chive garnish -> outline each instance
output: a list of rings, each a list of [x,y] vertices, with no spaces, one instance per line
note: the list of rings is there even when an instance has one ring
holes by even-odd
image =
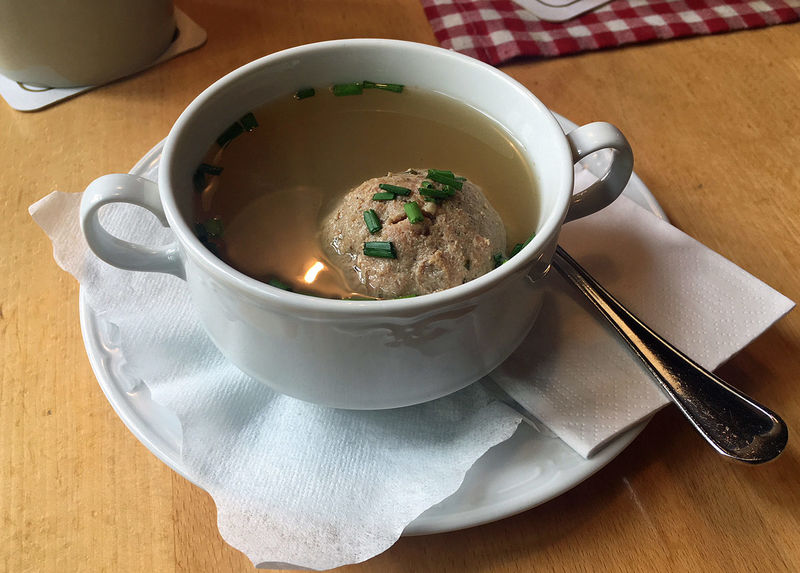
[[[210,175],[217,176],[221,174],[224,169],[220,166],[216,166],[206,163],[201,163],[198,167],[193,176],[193,183],[196,192],[201,193],[205,188],[207,183],[205,175]]]
[[[535,232],[531,236],[526,239],[523,243],[519,243],[515,244],[510,253],[508,258],[510,259],[521,251],[524,247],[528,245],[535,236]]]
[[[315,88],[310,87],[300,89],[294,94],[294,98],[298,100],[305,99],[311,97],[315,95]]]
[[[494,264],[494,268],[497,268],[503,264],[508,260],[502,253],[496,253],[493,257]]]
[[[203,223],[195,223],[195,233],[198,238],[202,243],[207,243],[209,236],[207,230]]]
[[[419,296],[416,294],[410,294],[406,295],[401,295],[394,298],[396,299],[402,299],[413,298]]]
[[[352,82],[354,83],[338,84],[334,84],[332,87],[332,93],[336,96],[359,95],[363,93],[363,85],[359,82]]]
[[[237,121],[231,125],[217,138],[216,142],[220,147],[224,147],[227,145],[234,139],[246,131],[251,132],[255,130],[259,124],[252,112],[248,112]]]
[[[380,192],[373,195],[372,199],[378,201],[389,201],[394,199],[396,195],[390,192]]]
[[[428,197],[438,199],[442,199],[452,197],[454,193],[452,190],[431,188],[421,187],[418,192],[424,197]]]
[[[210,164],[206,163],[201,163],[198,168],[198,171],[207,174],[217,176],[221,174],[223,170],[223,167]]]
[[[244,127],[238,122],[236,122],[231,125],[217,138],[216,142],[220,147],[224,147],[230,143],[234,139],[243,133],[244,133]]]
[[[380,220],[374,210],[370,209],[371,210],[364,211],[363,216],[367,227],[370,234],[374,234],[382,229],[382,225]]]
[[[379,89],[396,93],[400,93],[404,90],[404,85],[400,84],[386,83],[373,82],[364,80],[362,83],[363,88],[368,89],[372,88]]]
[[[204,173],[198,169],[193,176],[193,183],[194,189],[196,193],[201,193],[205,190],[206,184],[206,179]]]
[[[404,209],[408,217],[409,222],[412,224],[421,223],[424,219],[423,214],[419,206],[416,202],[405,202],[404,205]]]
[[[207,220],[202,223],[202,225],[208,236],[209,237],[220,237],[223,233],[223,225],[220,219],[215,217]]]
[[[463,182],[459,180],[452,176],[438,172],[434,170],[429,170],[427,177],[432,180],[436,182],[441,183],[453,187],[454,189],[461,190],[463,186]]]
[[[283,290],[290,291],[292,290],[290,286],[276,278],[271,278],[268,282],[269,285]]]
[[[206,224],[207,222],[195,224],[195,231],[196,235],[200,241],[210,252],[216,256],[219,256],[219,246],[214,237],[219,235],[211,235],[209,229]],[[218,229],[221,234],[221,223]],[[212,223],[212,230],[218,230],[213,228],[214,226]]]
[[[239,120],[239,122],[245,130],[249,132],[253,132],[258,126],[258,122],[252,112],[249,112],[243,116]]]
[[[393,243],[384,241],[385,242],[365,242],[363,248],[364,255],[373,257],[384,258],[396,258],[396,252]]]
[[[429,169],[427,173],[428,173],[427,177],[431,177],[432,174],[436,174],[445,176],[451,178],[455,178],[454,172],[447,170],[433,169]]]
[[[393,193],[395,195],[401,195],[406,196],[411,194],[411,190],[405,187],[388,184],[381,183],[378,187],[383,190],[389,192]]]

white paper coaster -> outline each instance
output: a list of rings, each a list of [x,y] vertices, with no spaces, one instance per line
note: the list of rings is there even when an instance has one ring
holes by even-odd
[[[72,88],[50,88],[23,84],[0,75],[0,94],[11,107],[20,111],[31,111],[38,110],[100,86],[87,86]],[[189,18],[184,12],[177,8],[175,10],[176,27],[178,32],[172,43],[159,58],[139,71],[155,66],[178,55],[199,47],[204,44],[207,38],[206,31]]]

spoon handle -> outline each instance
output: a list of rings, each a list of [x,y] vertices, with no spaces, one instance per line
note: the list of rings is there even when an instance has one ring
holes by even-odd
[[[779,416],[731,386],[693,361],[646,325],[619,302],[560,247],[558,246],[551,265],[569,282],[581,291],[610,322],[648,368],[662,389],[708,442],[720,453],[733,459],[751,464],[759,464],[777,457],[785,447],[788,437],[787,426]]]

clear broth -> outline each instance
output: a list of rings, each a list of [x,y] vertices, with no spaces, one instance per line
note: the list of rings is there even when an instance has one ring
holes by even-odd
[[[536,178],[521,154],[520,146],[503,127],[482,113],[446,95],[406,87],[401,93],[366,88],[361,95],[335,96],[327,89],[316,89],[316,95],[299,100],[289,95],[252,111],[259,124],[253,131],[243,133],[222,148],[216,143],[211,146],[203,162],[224,168],[220,175],[206,175],[207,185],[195,201],[195,219],[198,223],[217,217],[225,229],[214,249],[223,260],[241,272],[265,282],[277,279],[297,292],[333,298],[349,298],[355,294],[342,273],[327,261],[319,241],[319,220],[331,210],[341,196],[365,180],[414,167],[448,169],[479,185],[505,224],[509,246],[527,239],[535,228],[539,206]],[[315,275],[309,271],[317,262],[325,266]]]

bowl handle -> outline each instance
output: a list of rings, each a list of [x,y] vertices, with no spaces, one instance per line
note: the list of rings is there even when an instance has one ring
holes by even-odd
[[[633,155],[629,143],[621,132],[611,124],[604,122],[595,122],[578,127],[566,135],[573,155],[573,162],[577,163],[581,159],[597,151],[608,148],[614,150],[611,163],[605,173],[595,182],[585,189],[573,195],[565,222],[571,221],[593,213],[607,206],[619,196],[625,187],[632,173],[633,167]]]
[[[98,214],[103,205],[114,203],[127,203],[143,207],[155,215],[164,227],[169,226],[162,206],[157,185],[152,181],[141,177],[124,174],[110,174],[98,178],[88,186],[83,195],[80,208],[80,226],[91,250],[102,260],[114,266],[127,270],[158,272],[169,273],[185,280],[184,264],[176,241],[164,246],[151,247],[122,240],[110,234],[101,224]]]

